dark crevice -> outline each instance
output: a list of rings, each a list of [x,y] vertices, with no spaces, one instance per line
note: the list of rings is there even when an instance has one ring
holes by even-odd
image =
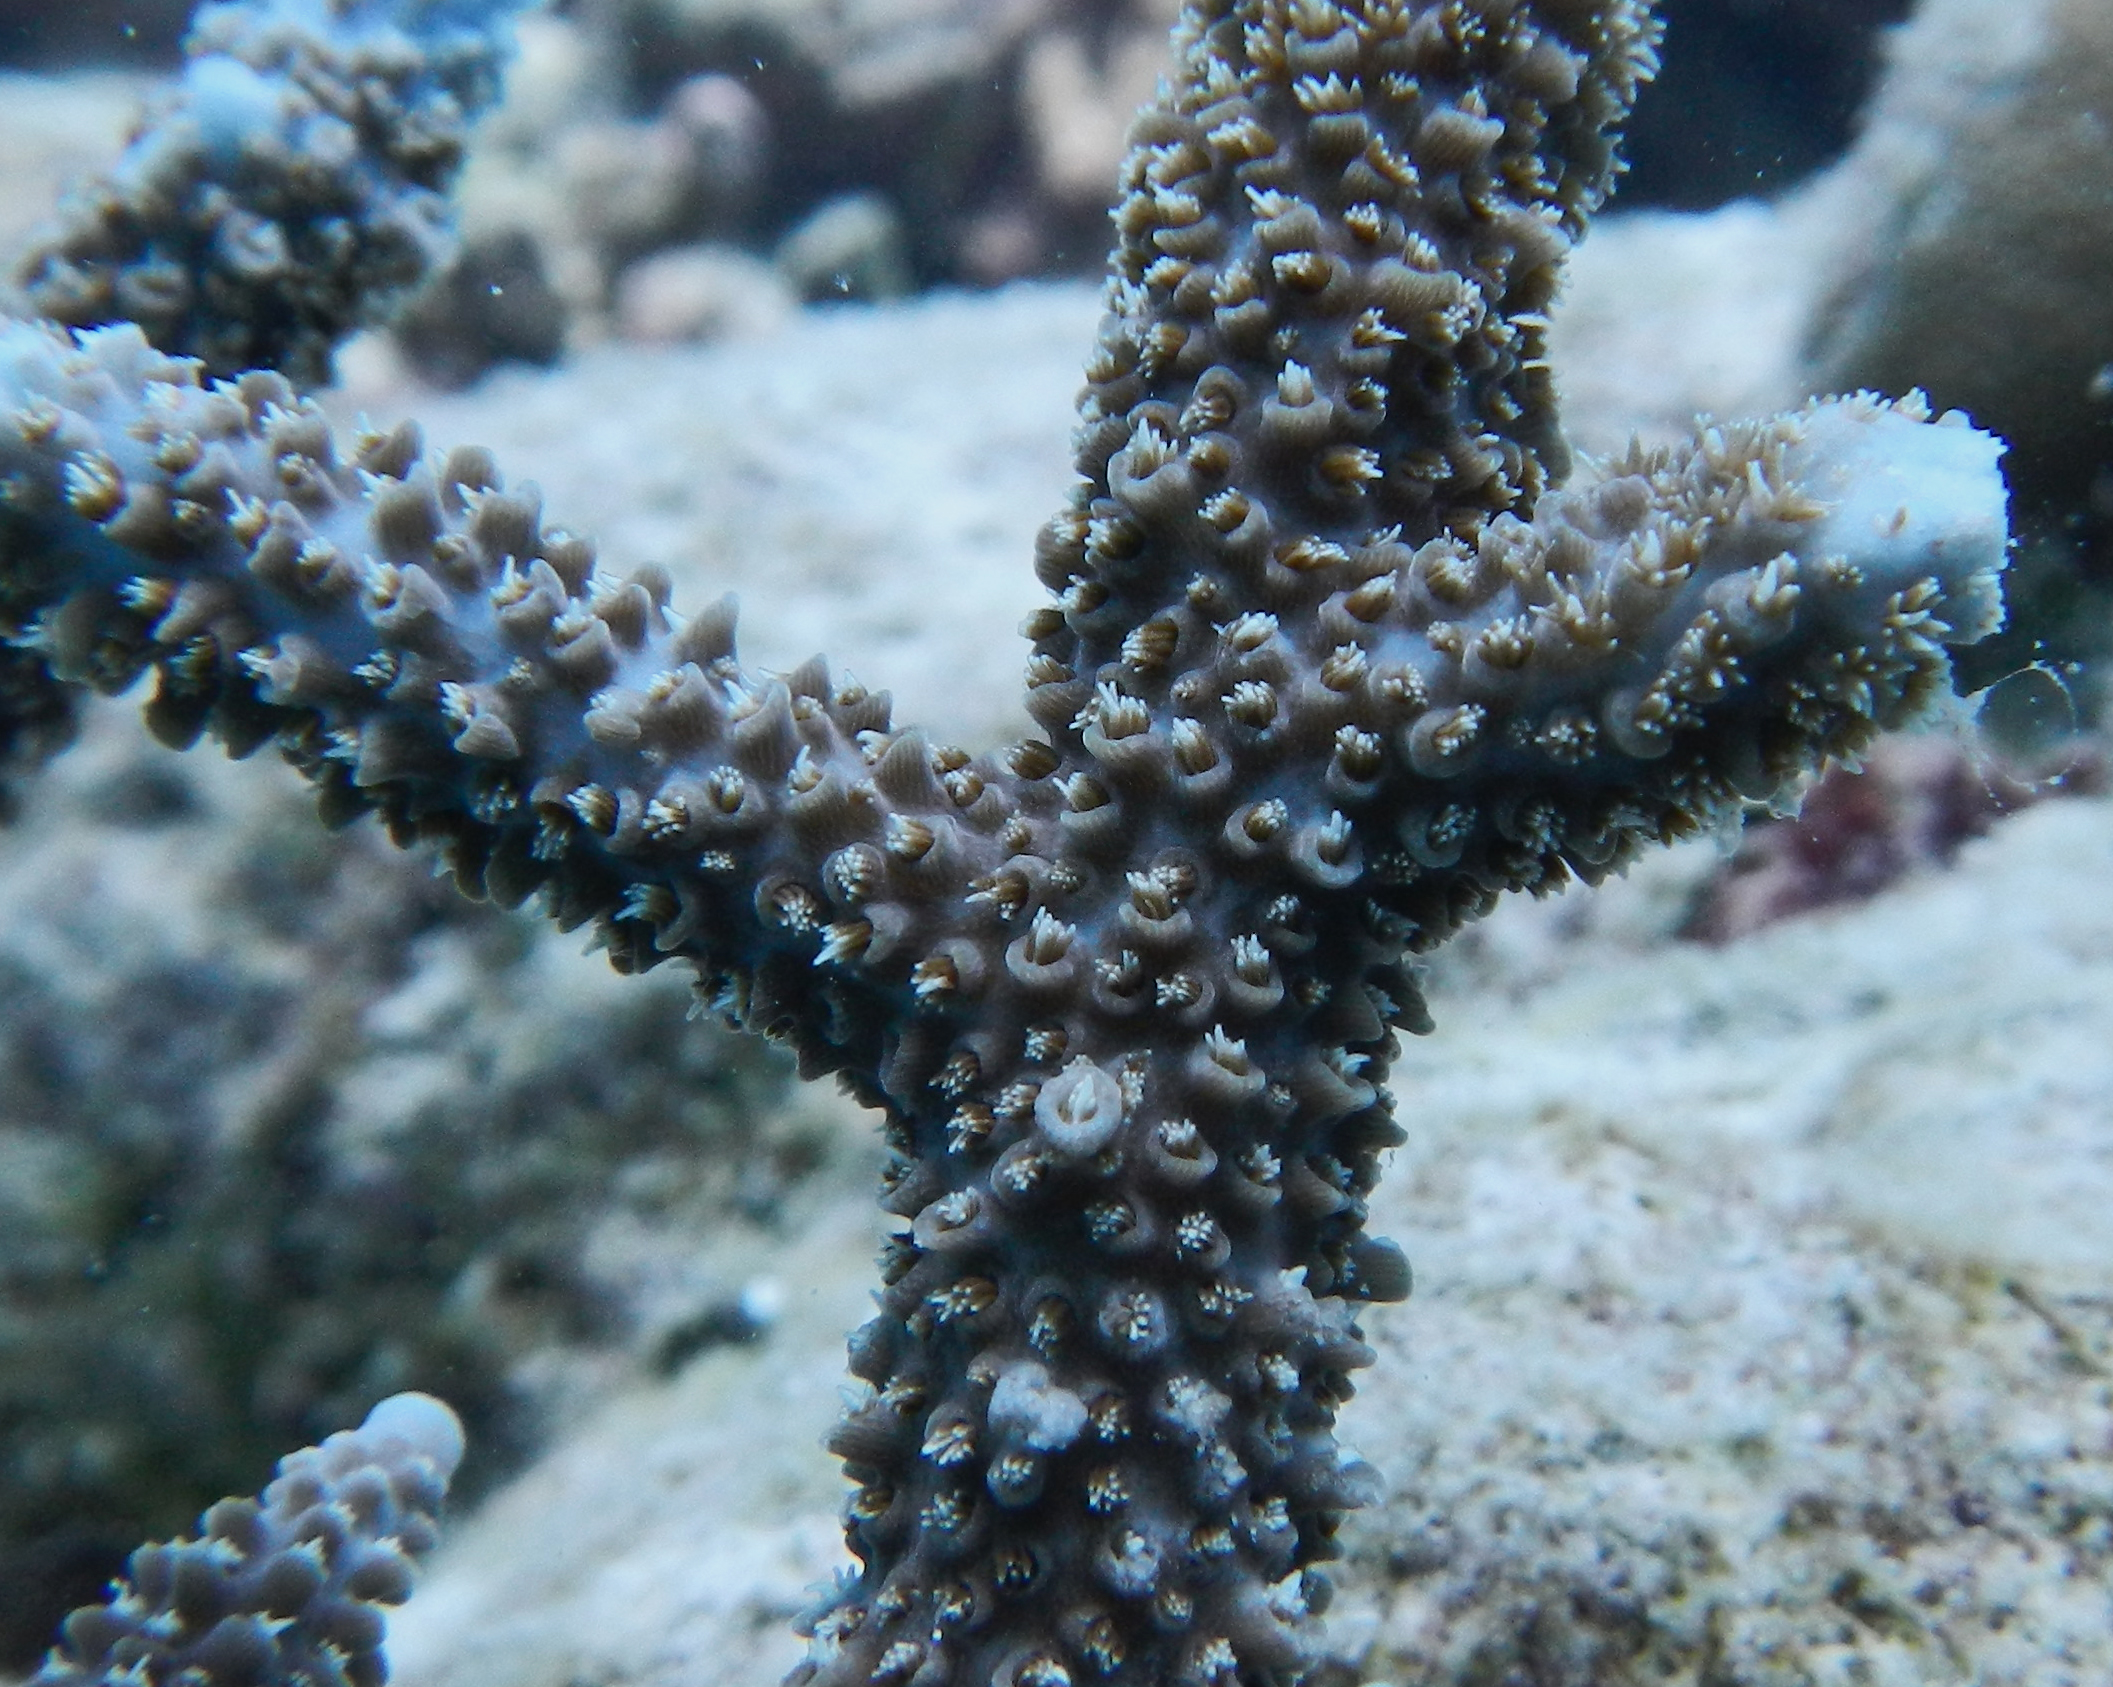
[[[1693,211],[1710,209],[1741,197],[1779,195],[1841,156],[1855,136],[1860,114],[1883,69],[1884,31],[1910,14],[1913,0],[1660,0],[1659,13],[1666,23],[1665,65],[1659,79],[1644,91],[1629,127],[1629,173],[1619,192],[1619,205]]]

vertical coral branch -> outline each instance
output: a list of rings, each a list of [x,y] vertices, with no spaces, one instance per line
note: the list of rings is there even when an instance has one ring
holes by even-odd
[[[360,1426],[285,1457],[260,1499],[224,1499],[204,1513],[196,1537],[140,1547],[105,1604],[78,1609],[63,1625],[61,1641],[29,1687],[379,1687],[388,1674],[380,1652],[385,1623],[377,1607],[400,1604],[410,1593],[416,1565],[436,1545],[438,1513],[464,1449],[461,1426],[448,1406],[425,1394],[399,1394],[377,1404]]]
[[[134,321],[162,351],[199,357],[215,375],[277,367],[305,386],[327,381],[334,346],[355,329],[378,322],[445,253],[449,220],[446,193],[461,159],[468,120],[497,95],[508,21],[524,0],[228,0],[204,7],[187,41],[184,78],[149,114],[112,174],[74,197],[50,238],[23,265],[23,290],[31,312],[74,327]]]

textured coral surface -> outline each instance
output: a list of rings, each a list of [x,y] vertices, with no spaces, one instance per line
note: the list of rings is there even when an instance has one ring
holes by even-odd
[[[75,1610],[63,1626],[59,1643],[33,1680],[34,1687],[107,1687],[122,1681],[157,1687],[164,1683],[263,1681],[318,1687],[379,1687],[386,1677],[382,1607],[401,1603],[409,1594],[416,1564],[437,1542],[439,1510],[465,1447],[460,1422],[445,1404],[428,1395],[403,1392],[377,1403],[360,1425],[286,1457],[258,1499],[223,1499],[200,1518],[198,1535],[138,1548],[105,1603]]]
[[[1407,1262],[1365,1230],[1381,1151],[1403,1140],[1384,1081],[1398,1028],[1425,1027],[1419,984],[1404,964],[1516,890],[1600,880],[1641,849],[1728,819],[1936,698],[1951,645],[1992,626],[2003,537],[1995,442],[1914,402],[1842,401],[1618,454],[1568,485],[1545,350],[1558,265],[1608,183],[1611,125],[1652,62],[1641,9],[1254,2],[1193,7],[1177,40],[1183,73],[1139,126],[1077,445],[1081,488],[1037,550],[1052,602],[1030,616],[1029,711],[1044,735],[978,758],[892,725],[887,700],[810,662],[776,678],[737,663],[727,609],[677,616],[661,570],[617,578],[475,448],[427,456],[412,429],[358,428],[345,443],[275,375],[213,389],[126,330],[73,346],[32,327],[6,331],[8,607],[41,680],[117,688],[151,669],[150,726],[175,745],[211,728],[239,753],[275,740],[339,819],[377,810],[396,838],[434,843],[463,887],[588,923],[624,971],[682,956],[718,1012],[778,1037],[884,1114],[890,1151],[880,1311],[852,1340],[858,1391],[832,1440],[856,1486],[847,1531],[860,1565],[810,1613],[813,1678],[1060,1687],[1086,1674],[1153,1682],[1285,1681],[1305,1671],[1343,1521],[1378,1482],[1331,1434],[1367,1349],[1351,1312],[1408,1292]]]
[[[1417,1045],[1400,1090],[1417,1126],[1374,1198],[1374,1227],[1417,1240],[1415,1299],[1366,1323],[1377,1357],[1341,1429],[1389,1478],[1388,1501],[1347,1521],[1325,1651],[1340,1679],[1447,1687],[1516,1677],[1577,1687],[1663,1682],[1758,1687],[1859,1679],[1921,1687],[2089,1687],[2113,1672],[2113,1339],[2103,1207],[2113,1187],[2104,1095],[2113,1078],[2113,920],[2073,887],[2113,869],[2113,808],[2096,800],[2038,807],[1880,900],[1778,926],[1720,951],[1668,941],[1715,848],[1703,842],[1592,896],[1507,908],[1450,948],[1431,990],[1441,1032]],[[671,1385],[618,1397],[452,1539],[391,1642],[403,1687],[556,1687],[580,1677],[717,1687],[771,1679],[799,1655],[779,1624],[834,1562],[836,1488],[809,1456],[837,1409],[838,1330],[862,1307],[870,1240],[856,1179],[836,1183],[837,1215],[780,1256],[800,1291],[767,1348],[706,1356]]]

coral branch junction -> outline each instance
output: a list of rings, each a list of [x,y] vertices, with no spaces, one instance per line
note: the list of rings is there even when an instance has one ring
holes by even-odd
[[[792,1047],[882,1112],[890,1155],[880,1311],[851,1341],[861,1396],[832,1439],[854,1485],[847,1534],[860,1565],[812,1617],[807,1682],[1021,1687],[1295,1681],[1339,1520],[1379,1483],[1332,1435],[1365,1349],[1355,1308],[1409,1292],[1406,1260],[1363,1226],[1382,1151],[1403,1138],[1385,1082],[1398,1028],[1426,1028],[1408,961],[1511,891],[1601,879],[1647,845],[1715,825],[1923,709],[1947,683],[1947,650],[1995,626],[2006,533],[1998,444],[1957,417],[1856,396],[1590,466],[1570,484],[1544,341],[1562,259],[1614,177],[1613,130],[1654,62],[1655,28],[1632,0],[1196,0],[1180,24],[1178,73],[1138,123],[1078,438],[1079,491],[1042,537],[1027,704],[1045,735],[977,757],[892,723],[887,702],[811,663],[780,677],[739,665],[729,605],[680,618],[658,573],[614,579],[477,450],[431,458],[408,426],[340,443],[281,375],[211,383],[149,324],[79,335],[28,323],[0,330],[0,606],[50,683],[118,690],[151,671],[150,728],[176,745],[212,730],[238,755],[271,743],[314,781],[330,820],[374,810],[398,839],[435,845],[466,890],[596,925],[619,968],[686,959],[715,1009]]]

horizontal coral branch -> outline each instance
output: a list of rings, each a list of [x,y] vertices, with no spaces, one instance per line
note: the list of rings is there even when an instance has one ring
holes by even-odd
[[[209,725],[240,755],[273,738],[317,783],[332,820],[377,809],[400,838],[436,841],[466,889],[511,905],[543,889],[561,925],[600,919],[622,967],[682,952],[756,1027],[796,1033],[811,1068],[874,1067],[875,1012],[853,1012],[844,978],[886,979],[898,1012],[938,985],[901,950],[911,912],[1003,858],[997,832],[1016,806],[1006,769],[888,731],[888,702],[809,667],[780,679],[749,674],[735,663],[730,604],[678,624],[658,575],[620,582],[596,571],[589,542],[542,524],[535,499],[505,492],[485,453],[427,459],[412,428],[365,436],[343,457],[316,410],[270,374],[214,388],[125,329],[90,334],[78,350],[53,331],[23,325],[0,335],[0,391],[7,394],[4,600],[63,679],[116,690],[154,669],[148,724],[168,743],[189,744]]]
[[[1862,397],[1822,403],[1769,422],[1707,428],[1689,445],[1629,453],[1539,504],[1530,523],[1508,514],[1411,546],[1394,526],[1268,544],[1211,520],[1213,497],[1260,498],[1199,488],[1199,464],[1265,460],[1273,412],[1226,409],[1217,428],[1176,447],[1144,420],[1107,467],[1104,500],[1149,557],[1181,556],[1187,588],[1091,669],[1080,659],[1098,648],[1098,574],[1075,574],[1039,618],[1028,706],[1067,754],[1091,758],[1095,798],[1131,805],[1118,829],[1179,828],[1205,792],[1240,791],[1252,853],[1302,859],[1316,883],[1360,887],[1395,916],[1402,940],[1427,948],[1508,889],[1550,889],[1572,874],[1594,882],[1646,843],[1690,834],[1736,814],[1742,801],[1781,799],[1806,775],[1922,710],[1944,687],[1947,645],[1974,642],[1998,624],[2006,526],[1999,443],[1954,416]]]

